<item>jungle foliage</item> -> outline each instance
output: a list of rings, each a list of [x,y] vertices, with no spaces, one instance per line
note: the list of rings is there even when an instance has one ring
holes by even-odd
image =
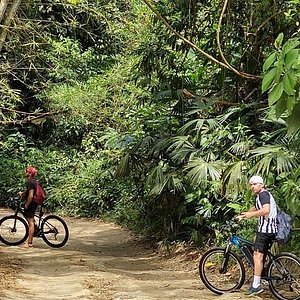
[[[256,172],[266,178],[267,184],[282,208],[287,210],[294,216],[297,227],[300,214],[300,129],[299,107],[300,67],[299,0],[226,1],[164,0],[159,1],[137,0],[106,1],[70,0],[29,1],[25,4],[15,1],[18,10],[9,21],[9,4],[0,20],[2,24],[0,38],[6,36],[0,52],[1,134],[0,150],[1,160],[1,203],[22,187],[21,173],[29,163],[37,166],[51,206],[71,215],[111,218],[137,232],[164,241],[183,240],[200,244],[218,240],[220,226],[239,212],[251,206],[254,199],[247,189],[247,179]],[[250,235],[255,224],[244,224],[245,235]]]

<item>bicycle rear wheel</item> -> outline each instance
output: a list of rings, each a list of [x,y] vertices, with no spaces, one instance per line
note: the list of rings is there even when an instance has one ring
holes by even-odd
[[[43,219],[41,230],[42,230],[42,237],[45,243],[50,246],[56,248],[58,248],[64,246],[68,240],[69,236],[69,231],[67,225],[63,219],[57,216],[53,215],[49,215]]]
[[[199,274],[202,281],[207,288],[211,291],[219,295],[227,292],[239,289],[243,284],[245,280],[245,269],[243,264],[240,258],[234,253],[229,251],[228,254],[228,260],[222,271],[222,267],[224,264],[225,258],[224,256],[225,252],[225,248],[213,248],[204,253],[201,258],[199,264]]]
[[[3,243],[7,245],[14,246],[21,244],[25,242],[28,236],[28,225],[25,219],[24,219],[19,216],[18,216],[10,215],[12,216],[7,216],[3,217],[0,221],[0,239]]]
[[[268,266],[267,274],[271,279],[269,283],[270,290],[275,297],[280,300],[300,300],[300,261],[298,257],[290,253],[282,253],[275,256]]]

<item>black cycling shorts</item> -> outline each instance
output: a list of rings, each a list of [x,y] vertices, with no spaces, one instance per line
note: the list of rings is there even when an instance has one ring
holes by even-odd
[[[34,216],[34,214],[37,208],[38,204],[36,204],[33,200],[29,205],[27,209],[24,210],[24,215],[28,218],[33,218]]]
[[[257,251],[261,253],[265,253],[270,249],[275,238],[275,234],[271,233],[264,233],[258,232],[256,236],[256,239],[254,245],[254,251]]]

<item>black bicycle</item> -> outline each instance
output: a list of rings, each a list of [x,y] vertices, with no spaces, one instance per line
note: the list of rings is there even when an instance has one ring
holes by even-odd
[[[44,216],[44,212],[46,204],[47,203],[43,203],[37,211],[34,216],[35,220],[35,231],[34,236],[38,238],[42,238],[46,244],[52,247],[57,248],[64,246],[67,242],[69,237],[69,232],[68,227],[66,223],[61,217],[54,215],[50,215]],[[10,201],[10,205],[15,211],[13,215],[3,217],[0,221],[0,241],[7,245],[14,246],[24,243],[27,239],[29,230],[28,223],[25,217],[24,213],[24,209],[21,204],[21,198],[11,198]]]
[[[248,266],[253,270],[253,243],[234,234],[229,239],[228,244],[223,248],[213,248],[204,253],[201,258],[199,264],[199,274],[202,281],[209,290],[219,295],[228,292],[232,292],[241,288],[245,281],[246,275],[246,270],[242,258],[246,260]],[[270,291],[276,299],[283,300],[300,300],[300,259],[296,256],[290,253],[281,253],[274,256],[269,250],[264,257],[265,265],[261,279],[268,283]],[[237,252],[232,251],[234,245]],[[229,230],[236,231],[231,228]]]

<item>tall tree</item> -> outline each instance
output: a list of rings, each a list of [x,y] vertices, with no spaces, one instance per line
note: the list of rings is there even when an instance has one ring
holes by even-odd
[[[10,26],[12,22],[14,17],[16,14],[19,7],[21,3],[21,0],[14,0],[10,6],[8,6],[8,1],[6,0],[1,0],[0,5],[0,20],[1,24],[0,37],[0,53],[2,49],[6,39],[8,31],[10,30]]]

